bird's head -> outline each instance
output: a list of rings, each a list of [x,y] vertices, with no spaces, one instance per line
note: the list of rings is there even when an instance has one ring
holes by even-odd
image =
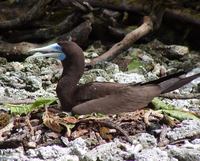
[[[60,42],[56,43],[46,46],[39,48],[32,49],[27,52],[34,53],[36,54],[32,54],[34,55],[28,57],[28,59],[32,58],[41,57],[53,57],[58,59],[62,61],[63,61],[68,58],[72,56],[78,55],[78,56],[82,55],[83,52],[81,48],[75,43],[71,41],[58,41]]]

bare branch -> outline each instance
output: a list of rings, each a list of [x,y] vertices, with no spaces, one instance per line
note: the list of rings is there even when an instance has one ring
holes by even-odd
[[[39,47],[39,45],[31,43],[26,42],[16,43],[10,43],[2,41],[0,41],[0,55],[1,57],[10,58],[10,56],[13,57],[17,56],[18,57],[28,56],[27,53],[28,55],[27,51],[33,48]]]
[[[161,94],[160,96],[165,98],[174,99],[200,99],[200,93],[193,93],[185,95],[176,94],[172,93],[167,93],[165,94]]]
[[[1,22],[0,23],[0,29],[12,29],[18,27],[19,27],[32,21],[33,20],[38,18],[45,13],[45,9],[46,5],[52,1],[53,0],[39,0],[38,3],[31,8],[28,13],[24,14],[22,14],[24,15],[15,19],[9,20],[8,20]]]
[[[129,33],[119,42],[112,46],[113,47],[106,52],[100,56],[96,58],[93,59],[89,65],[93,66],[94,65],[99,62],[107,60],[111,60],[125,50],[126,50],[131,47],[132,44],[139,39],[153,30],[153,24],[151,18],[145,15],[143,24],[133,31]]]
[[[27,33],[25,30],[25,32],[21,31],[17,31],[18,33],[16,37],[12,37],[12,41],[17,42],[23,41],[36,40],[49,40],[54,38],[64,33],[66,33],[70,31],[73,27],[77,25],[79,20],[80,20],[80,14],[79,14],[74,13],[66,17],[63,21],[56,25],[46,28],[40,28],[36,30],[32,30]],[[13,31],[12,36],[14,33]]]

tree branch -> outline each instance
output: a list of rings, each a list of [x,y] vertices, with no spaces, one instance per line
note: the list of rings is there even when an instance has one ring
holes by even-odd
[[[106,52],[100,56],[96,58],[93,59],[89,65],[93,66],[94,65],[99,62],[107,60],[111,60],[121,53],[122,52],[127,49],[130,48],[133,43],[142,37],[147,34],[151,31],[153,30],[153,24],[151,18],[145,15],[143,24],[133,31],[129,33],[119,42],[112,46],[113,47]]]
[[[71,40],[75,42],[82,47],[84,47],[87,43],[89,35],[92,30],[92,22],[89,20],[87,20],[83,22],[76,27],[74,29],[67,33],[57,37],[55,40],[56,41],[61,39],[64,40],[68,40],[70,36],[73,39]]]
[[[39,47],[39,45],[31,43],[26,42],[16,43],[9,43],[2,41],[0,41],[0,56],[3,57],[10,59],[15,58],[15,59],[29,56],[27,51],[33,48]]]
[[[1,22],[0,23],[0,29],[11,29],[19,27],[32,21],[33,20],[38,18],[45,13],[45,9],[46,5],[52,1],[53,0],[39,0],[38,3],[31,8],[28,13],[24,13],[23,16],[16,18],[17,19],[8,20]]]
[[[78,24],[78,22],[80,19],[80,14],[79,14],[74,13],[66,17],[63,21],[56,25],[52,26],[48,28],[40,28],[36,30],[32,30],[27,33],[27,31],[21,31],[13,32],[11,35],[7,36],[7,40],[14,42],[26,41],[35,40],[49,40],[54,38],[62,34],[69,32],[74,26]],[[13,35],[16,35],[16,37],[13,37]]]
[[[174,99],[200,99],[200,93],[193,93],[185,95],[176,94],[172,93],[167,93],[165,94],[161,94],[160,96],[165,98]]]

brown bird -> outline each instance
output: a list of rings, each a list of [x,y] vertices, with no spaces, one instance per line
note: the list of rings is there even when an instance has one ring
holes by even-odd
[[[62,109],[66,111],[71,111],[77,114],[88,114],[93,112],[97,112],[107,114],[114,114],[124,112],[131,112],[145,107],[151,102],[153,98],[158,96],[161,94],[169,92],[179,88],[188,83],[194,79],[200,76],[200,73],[193,75],[189,77],[183,77],[185,73],[181,72],[161,78],[160,79],[142,84],[134,85],[130,85],[115,83],[102,83],[94,82],[82,85],[77,85],[80,79],[84,72],[84,67],[85,67],[83,51],[76,43],[68,41],[62,41],[46,47],[34,49],[30,52],[48,52],[48,54],[39,54],[31,56],[34,57],[44,56],[51,57],[49,56],[58,57],[62,62],[63,68],[63,72],[56,89],[57,95],[61,103]]]

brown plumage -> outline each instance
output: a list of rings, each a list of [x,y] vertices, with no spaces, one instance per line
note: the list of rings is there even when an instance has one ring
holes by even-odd
[[[96,82],[83,85],[77,85],[84,71],[85,64],[84,63],[84,57],[82,49],[74,42],[68,42],[65,41],[57,43],[62,47],[62,51],[66,54],[66,59],[62,61],[63,67],[63,72],[56,89],[57,95],[61,103],[62,109],[66,111],[71,111],[77,114],[86,114],[94,112],[98,112],[107,114],[112,113],[110,114],[125,112],[129,112],[146,107],[150,103],[153,98],[158,96],[162,93],[166,93],[174,90],[186,84],[196,78],[200,76],[200,73],[186,78],[182,78],[183,74],[184,73],[180,73],[162,78],[157,80],[134,86],[116,83],[98,83]]]

